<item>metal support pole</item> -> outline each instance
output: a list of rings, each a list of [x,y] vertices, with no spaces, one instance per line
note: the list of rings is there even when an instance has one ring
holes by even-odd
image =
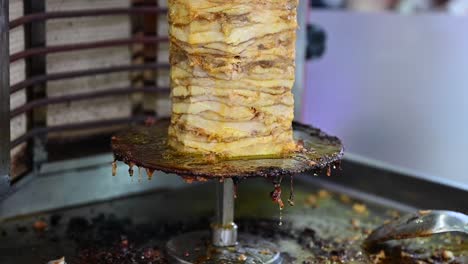
[[[208,232],[204,231],[193,232],[180,235],[171,239],[166,246],[171,263],[191,264],[192,263],[205,263],[205,260],[210,263],[256,263],[281,264],[282,260],[280,252],[276,246],[270,242],[264,240],[260,237],[250,236],[244,233],[238,244],[238,230],[237,226],[234,222],[234,181],[230,178],[218,183],[216,193],[217,197],[216,212],[216,217],[211,226],[211,246],[206,243],[210,237]],[[217,247],[215,251],[211,250],[212,246]]]
[[[221,183],[217,183],[217,194],[216,217],[215,221],[212,225],[212,242],[214,246],[222,247],[235,246],[237,243],[237,226],[234,222],[234,184],[232,179],[228,178]]]
[[[47,134],[43,134],[35,137],[29,141],[28,147],[32,156],[32,165],[33,172],[37,175],[41,165],[46,162],[48,157],[46,148],[47,140]],[[42,48],[46,46],[46,25],[45,21],[35,21],[37,22],[26,24],[26,48]],[[40,75],[46,74],[46,55],[37,56],[37,55],[27,59],[26,63],[27,67],[27,77],[30,78]],[[28,130],[38,127],[46,127],[46,108],[39,108],[29,113],[28,120]],[[25,14],[31,14],[42,13],[46,11],[46,0],[28,0],[23,3],[25,3]],[[42,83],[34,86],[27,89],[27,100],[30,101],[47,98],[46,89],[46,84]]]
[[[10,99],[9,60],[9,0],[0,0],[0,198],[6,195],[9,190],[10,184],[10,117],[9,119],[10,111]]]
[[[306,64],[306,46],[307,48],[306,32],[308,17],[309,1],[300,1],[297,10],[297,20],[299,27],[297,31],[296,46],[296,52],[295,83],[293,89],[294,99],[295,103],[294,112],[294,117],[296,121],[302,121],[302,103],[303,99],[302,98],[307,85],[305,76]]]

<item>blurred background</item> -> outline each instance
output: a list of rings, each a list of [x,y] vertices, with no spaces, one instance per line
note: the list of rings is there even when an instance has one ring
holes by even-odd
[[[468,7],[468,1],[464,0],[311,0],[312,6],[317,8],[338,9],[361,11],[392,11],[400,13],[420,13],[432,11],[443,12],[462,15],[467,13]]]
[[[372,165],[468,189],[468,157],[466,153],[468,146],[468,18],[468,0],[444,1],[414,0],[410,1],[374,0],[314,0],[308,18],[310,23],[326,34],[324,54],[320,59],[306,62],[306,86],[302,103],[302,119],[342,138],[346,146],[346,158]]]

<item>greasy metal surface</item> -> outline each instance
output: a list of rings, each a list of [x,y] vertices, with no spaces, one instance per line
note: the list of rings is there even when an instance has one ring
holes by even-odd
[[[9,0],[0,0],[0,201],[9,189],[10,159],[10,120],[9,115],[10,107],[9,60],[9,31],[8,27],[9,17],[8,13],[9,11]]]
[[[328,182],[373,195],[380,198],[390,199],[397,202],[408,205],[415,208],[441,210],[449,210],[456,211],[468,214],[468,190],[461,189],[459,186],[450,186],[440,182],[431,181],[405,174],[395,171],[391,171],[380,168],[354,162],[345,159],[341,164],[342,174],[340,177],[331,177],[327,178]]]
[[[190,264],[194,263],[201,264],[275,264],[281,264],[281,258],[278,250],[274,244],[259,237],[252,236],[247,234],[241,234],[239,243],[229,248],[222,248],[209,246],[210,235],[209,232],[197,231],[184,234],[171,239],[167,245],[168,254],[173,263],[182,264]]]
[[[268,157],[258,156],[233,159],[224,159],[217,157],[179,153],[170,148],[166,143],[169,120],[161,120],[152,126],[146,127],[142,126],[134,127],[117,135],[112,138],[112,148],[116,159],[124,162],[151,170],[158,170],[168,173],[174,173],[184,176],[191,176],[204,178],[247,177],[272,177],[296,174],[311,170],[320,170],[334,162],[338,162],[343,154],[343,147],[339,139],[325,134],[318,129],[297,123],[293,124],[295,140],[303,140],[305,152],[290,154],[284,157]]]
[[[368,246],[390,240],[395,240],[419,237],[425,237],[435,234],[453,232],[463,233],[468,235],[468,216],[462,213],[450,211],[438,210],[425,210],[403,216],[392,221],[378,228],[371,233],[365,242]]]
[[[151,259],[157,259],[153,263],[168,263],[163,249],[166,242],[179,234],[197,230],[206,230],[214,213],[213,209],[215,189],[214,183],[206,183],[178,190],[163,190],[149,194],[80,207],[0,221],[0,264],[42,263],[65,256],[67,262],[72,264],[149,263]],[[240,182],[236,210],[236,221],[239,225],[241,232],[261,237],[276,244],[284,257],[284,264],[313,263],[388,263],[396,264],[415,263],[468,263],[468,237],[441,235],[430,238],[401,241],[386,245],[374,253],[367,253],[361,248],[361,244],[369,231],[398,215],[398,211],[386,206],[374,204],[370,201],[359,200],[343,194],[321,189],[311,181],[306,182],[300,181],[296,182],[294,207],[286,206],[283,211],[283,225],[279,226],[279,214],[278,205],[272,203],[268,194],[273,187],[271,183],[263,179],[251,179],[246,185]],[[446,261],[440,257],[444,250],[452,252],[454,256],[453,261]],[[283,188],[285,193],[289,187],[289,181],[283,181]],[[46,228],[40,229],[40,221],[46,224]],[[365,206],[357,211],[358,205]],[[340,177],[338,173],[331,177]],[[155,176],[152,181],[159,180]],[[312,180],[318,178],[308,177]],[[378,261],[376,255],[380,256]]]

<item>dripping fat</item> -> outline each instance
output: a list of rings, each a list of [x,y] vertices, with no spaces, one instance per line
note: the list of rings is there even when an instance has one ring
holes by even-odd
[[[294,177],[292,174],[290,177],[290,195],[288,201],[288,202],[290,206],[294,206],[295,204],[294,199],[295,201],[294,192]]]
[[[117,172],[117,162],[115,159],[112,163],[112,176],[116,176]]]
[[[135,163],[131,162],[129,163],[128,164],[129,168],[128,171],[131,178],[132,176],[133,178],[134,172],[133,168],[134,164]]]
[[[239,179],[236,177],[234,177],[232,178],[233,182],[233,189],[234,199],[237,199],[238,197],[238,189]]]
[[[154,171],[155,170],[146,168],[146,172],[147,174],[148,180],[151,180],[153,176],[154,172]]]
[[[282,225],[282,221],[283,215],[282,211],[284,207],[284,204],[281,197],[282,192],[281,185],[282,177],[281,177],[274,182],[274,189],[270,194],[270,196],[273,202],[278,204],[280,212],[279,213],[279,221],[278,225],[280,226]]]
[[[282,194],[281,185],[278,183],[277,182],[274,186],[274,190],[270,193],[270,197],[271,197],[274,203],[278,203],[278,204],[281,210],[284,206],[284,204],[281,198],[281,192]]]

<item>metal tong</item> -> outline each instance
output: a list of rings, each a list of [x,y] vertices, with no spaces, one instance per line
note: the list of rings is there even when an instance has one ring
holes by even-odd
[[[383,225],[374,230],[367,238],[364,242],[364,245],[368,247],[380,243],[391,240],[395,240],[430,236],[434,234],[452,232],[468,234],[468,216],[462,213],[452,211],[436,210],[427,210],[411,214],[406,215]]]

